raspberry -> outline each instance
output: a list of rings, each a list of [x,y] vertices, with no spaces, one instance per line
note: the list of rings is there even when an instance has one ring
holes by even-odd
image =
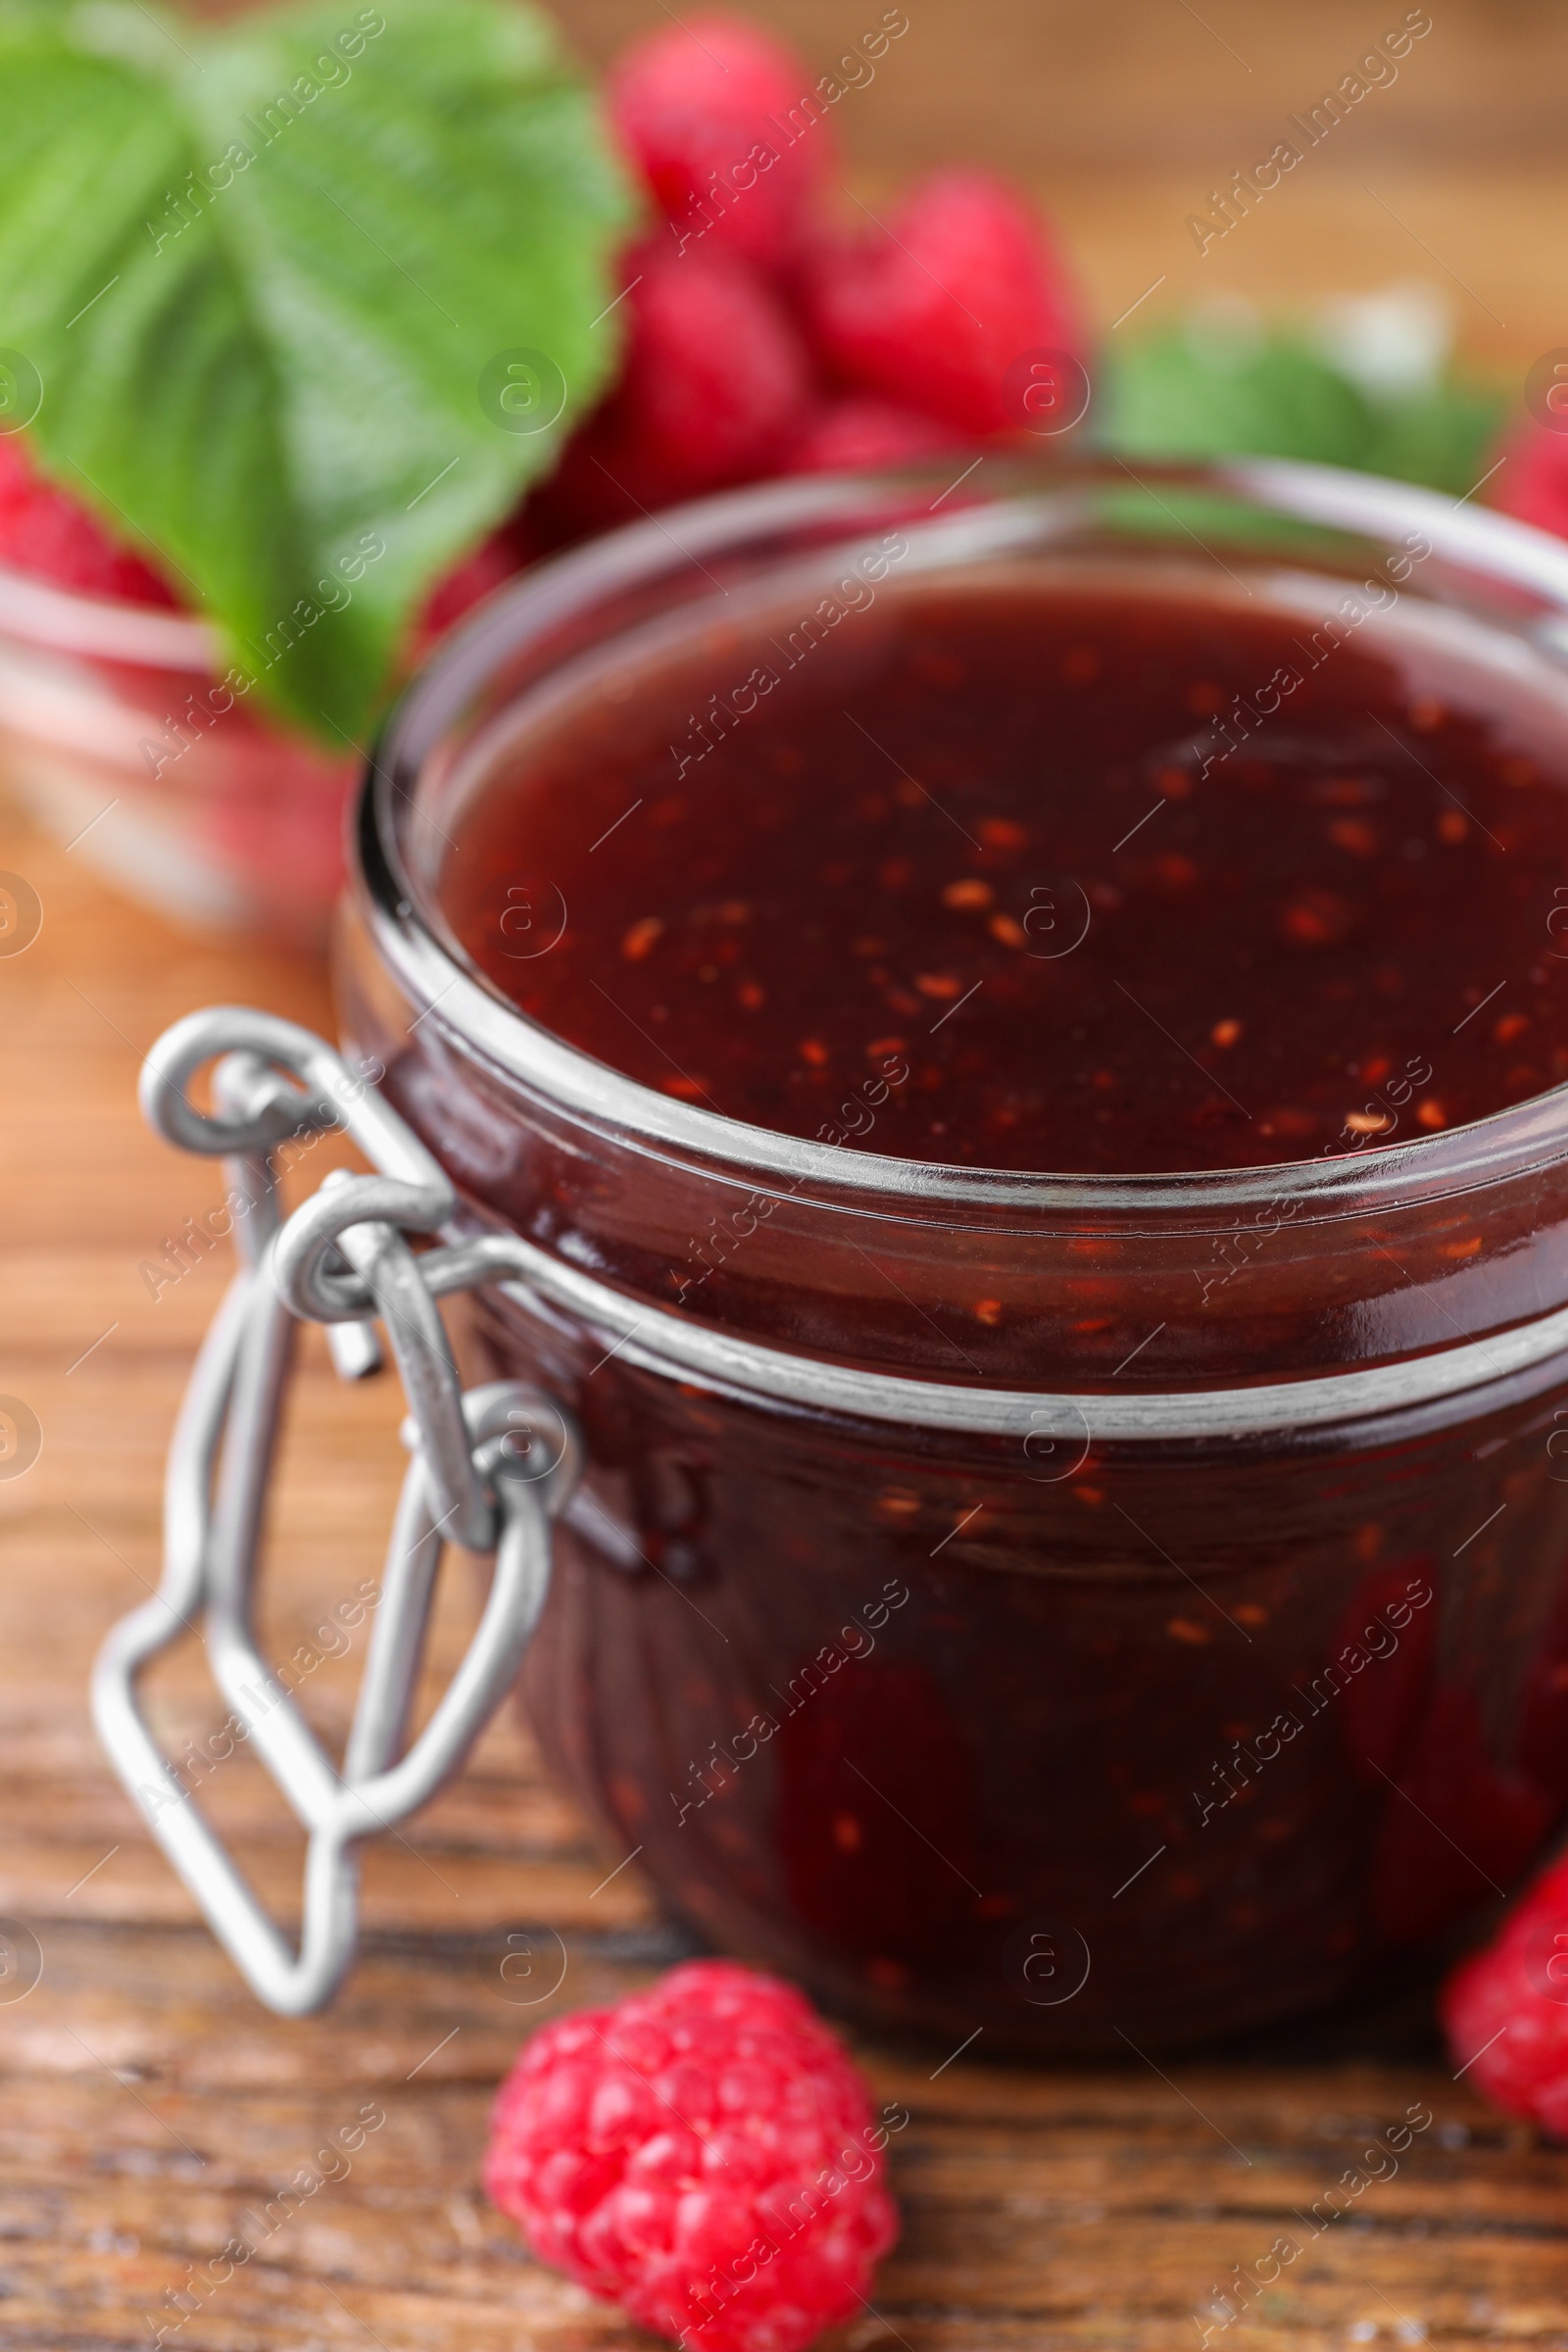
[[[825,405],[789,455],[789,471],[803,473],[868,469],[912,462],[952,449],[961,436],[951,423],[909,408],[853,393]]]
[[[885,2131],[872,2125],[868,2092],[841,2045],[794,1987],[732,1963],[691,1962],[611,2009],[580,2011],[541,2030],[525,2047],[498,2096],[485,2169],[487,2193],[524,2229],[536,2254],[651,2328],[707,2352],[794,2352],[859,2308],[877,2261],[897,2237],[897,2213],[883,2184]]]
[[[45,480],[35,469],[18,436],[0,437],[0,564],[90,598],[176,610],[180,601],[141,556],[110,534],[89,510],[70,494]]]
[[[1568,1859],[1548,1867],[1515,1905],[1493,1943],[1461,1964],[1446,1984],[1439,2005],[1455,2064],[1499,2107],[1529,2119],[1557,2138],[1568,2138]]]
[[[806,269],[803,291],[821,354],[845,380],[899,402],[916,402],[970,432],[991,433],[1027,422],[1005,381],[1010,368],[1032,351],[1081,352],[1085,343],[1076,296],[1037,216],[1011,189],[985,173],[956,170],[934,173],[910,192],[881,230],[822,249]]]
[[[699,15],[659,30],[628,48],[609,78],[609,102],[613,125],[669,221],[676,252],[689,252],[697,239],[770,266],[786,263],[797,249],[813,198],[833,158],[811,75],[790,51],[752,24],[723,15]]]
[[[1517,430],[1504,445],[1505,462],[1496,475],[1493,494],[1495,505],[1506,514],[1556,535],[1568,537],[1568,434],[1530,423]]]
[[[805,350],[778,298],[761,275],[740,260],[717,253],[678,257],[656,245],[644,245],[626,257],[630,335],[624,373],[615,392],[569,445],[547,496],[548,508],[595,528],[778,468],[807,411],[810,373]]]

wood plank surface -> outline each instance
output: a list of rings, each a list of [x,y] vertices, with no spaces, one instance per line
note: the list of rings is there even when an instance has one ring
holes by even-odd
[[[218,1200],[220,1177],[153,1141],[133,1102],[138,1058],[171,1018],[211,1000],[249,1001],[330,1029],[325,980],[306,957],[174,930],[112,894],[86,864],[14,822],[0,858],[41,894],[44,928],[27,953],[0,960],[0,1388],[37,1412],[44,1451],[26,1477],[0,1481],[0,1914],[37,1940],[43,1975],[24,1997],[0,1982],[0,2344],[63,2351],[166,2341],[192,2352],[379,2344],[384,2352],[568,2352],[648,2340],[534,2262],[477,2186],[487,2101],[521,2038],[549,2015],[631,1986],[681,1949],[637,1872],[597,1851],[510,1715],[491,1730],[464,1780],[368,1864],[366,1960],[335,2009],[303,2024],[269,2018],[240,1987],[103,1766],[84,1714],[85,1671],[102,1631],[158,1578],[160,1459],[185,1370],[223,1278],[219,1252],[154,1298],[141,1270],[187,1216]],[[844,2351],[982,2352],[1098,2346],[1144,2352],[1201,2342],[1294,2352],[1349,2344],[1568,2347],[1568,2156],[1486,2110],[1446,2062],[1428,2023],[1431,1985],[1415,1978],[1355,2012],[1198,2059],[1084,2069],[1000,2067],[909,2048],[863,2047],[872,2081],[912,2119],[892,2146],[906,2233]],[[1147,288],[1147,318],[1217,292],[1282,308],[1417,273],[1447,289],[1465,348],[1500,371],[1567,339],[1560,255],[1568,244],[1568,14],[1544,0],[1435,0],[1433,32],[1265,211],[1201,258],[1183,220],[1404,12],[1328,0],[1310,10],[1211,0],[908,0],[909,30],[838,112],[857,191],[874,205],[908,169],[967,154],[1019,172],[1054,208],[1104,329]],[[391,1390],[337,1384],[316,1334],[307,1344],[277,1510],[265,1642],[279,1660],[377,1563],[398,1473]],[[299,1840],[265,1786],[237,1759],[211,1776],[210,1803],[266,1895],[286,1915],[296,1895]],[[1311,2240],[1301,2217],[1411,2105],[1432,2115],[1398,2166]],[[220,1719],[193,1647],[155,1676],[156,1720],[172,1755]],[[832,0],[775,0],[762,14],[825,65],[882,11]],[[650,0],[575,0],[561,13],[591,56],[668,15]],[[1228,2323],[1218,2297],[1285,2232],[1305,2250]],[[358,1654],[312,1675],[306,1704],[328,1733],[342,1727]],[[279,2201],[342,2130],[365,2132],[345,2176]],[[243,2230],[256,2256],[216,2285],[209,2261]],[[442,1623],[445,1655],[465,1633],[461,1594]]]

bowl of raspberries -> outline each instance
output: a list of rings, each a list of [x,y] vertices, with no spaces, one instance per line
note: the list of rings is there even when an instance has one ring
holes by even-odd
[[[754,24],[716,13],[672,23],[632,45],[612,67],[600,97],[603,122],[632,191],[632,232],[616,249],[607,319],[620,351],[611,381],[517,505],[427,588],[383,686],[386,701],[433,643],[525,565],[605,529],[640,521],[684,502],[775,476],[891,467],[951,453],[957,477],[978,444],[1075,423],[1088,398],[1079,299],[1044,223],[1019,193],[980,170],[940,170],[874,214],[844,192],[834,110],[854,80],[818,74]],[[186,919],[318,943],[342,881],[345,810],[368,755],[369,730],[304,729],[232,668],[187,579],[104,502],[49,464],[25,425],[0,432],[0,773],[40,822],[135,896]],[[896,7],[861,41],[875,59],[908,28]]]

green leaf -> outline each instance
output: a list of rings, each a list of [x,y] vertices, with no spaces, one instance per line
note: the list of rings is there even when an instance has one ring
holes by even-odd
[[[1388,408],[1381,414],[1366,464],[1370,471],[1465,496],[1477,488],[1486,474],[1514,395],[1504,390],[1452,378]]]
[[[1364,395],[1301,341],[1284,335],[1239,351],[1202,345],[1179,329],[1139,342],[1116,354],[1105,389],[1104,438],[1127,455],[1200,459],[1231,454],[1270,455],[1349,466],[1363,466],[1376,427],[1372,409]]]
[[[22,351],[41,374],[44,397],[31,435],[49,470],[122,532],[146,544],[220,626],[236,662],[279,708],[329,740],[360,733],[384,694],[411,618],[433,580],[508,512],[524,486],[552,464],[565,428],[606,385],[616,357],[611,266],[632,207],[585,88],[565,68],[545,20],[505,0],[384,0],[384,7],[295,6],[214,32],[152,17],[129,0],[0,12],[0,345]],[[526,358],[503,401],[508,356]]]
[[[1487,470],[1490,449],[1505,417],[1507,395],[1456,377],[1396,398],[1372,398],[1299,337],[1287,332],[1238,346],[1186,329],[1162,332],[1112,355],[1103,389],[1102,442],[1123,454],[1202,460],[1232,454],[1266,455],[1340,466],[1461,494],[1473,489]]]

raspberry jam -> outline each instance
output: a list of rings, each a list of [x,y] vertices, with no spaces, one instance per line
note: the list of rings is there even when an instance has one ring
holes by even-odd
[[[1519,736],[1507,682],[1477,676],[1456,707],[1430,693],[1381,648],[1318,640],[1302,618],[1231,602],[1071,596],[1024,589],[897,594],[837,662],[779,623],[704,650],[702,662],[628,672],[492,781],[450,860],[443,885],[454,929],[490,981],[546,1027],[652,1088],[742,1120],[809,1138],[891,1056],[910,1064],[865,1149],[943,1162],[1116,1174],[1282,1162],[1483,1117],[1568,1077],[1565,965],[1545,954],[1554,888],[1568,870],[1568,757],[1544,761]],[[748,684],[730,704],[703,692],[720,662]],[[1239,707],[1253,730],[1231,742]]]
[[[1558,1341],[1516,1345],[1568,1305],[1568,1117],[1557,996],[1568,878],[1568,560],[1503,523],[1407,492],[1273,466],[1259,488],[1170,478],[1139,509],[1122,474],[1000,482],[954,525],[945,487],[785,486],[566,560],[436,662],[393,722],[361,816],[362,894],[340,965],[346,1034],[461,1187],[465,1230],[506,1229],[626,1311],[516,1282],[485,1294],[469,1338],[474,1370],[540,1381],[579,1416],[589,1462],[522,1682],[553,1766],[689,1925],[867,2020],[1047,2049],[1169,2045],[1322,2001],[1495,1900],[1548,1837],[1568,1798],[1568,1388]]]

